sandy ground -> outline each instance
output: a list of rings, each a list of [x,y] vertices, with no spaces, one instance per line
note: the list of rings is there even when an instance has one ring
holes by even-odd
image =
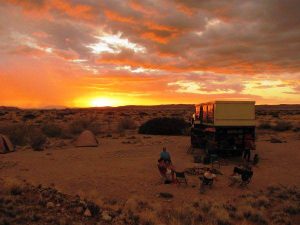
[[[53,185],[63,192],[71,194],[79,194],[91,199],[112,199],[125,200],[133,196],[138,196],[151,201],[156,201],[158,192],[168,192],[174,195],[173,202],[190,202],[197,198],[228,199],[244,192],[263,189],[270,185],[279,184],[300,186],[300,155],[299,151],[300,140],[290,139],[285,143],[273,144],[262,139],[257,142],[257,151],[261,158],[259,165],[254,168],[254,176],[252,182],[245,190],[238,187],[228,187],[228,179],[233,167],[237,162],[227,160],[221,167],[221,172],[225,175],[220,175],[213,188],[203,194],[199,194],[199,179],[195,176],[188,176],[189,186],[168,185],[162,184],[156,165],[159,154],[163,146],[167,147],[172,156],[175,167],[179,170],[195,166],[192,155],[186,153],[190,141],[189,137],[161,136],[149,136],[135,135],[136,139],[128,139],[128,137],[110,138],[99,138],[100,146],[96,148],[81,148],[69,147],[62,149],[49,149],[38,153],[31,150],[23,150],[8,154],[0,155],[0,177],[13,177],[26,180],[34,184]]]

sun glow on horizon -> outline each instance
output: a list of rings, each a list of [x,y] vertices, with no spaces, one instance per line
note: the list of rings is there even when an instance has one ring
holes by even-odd
[[[107,107],[105,106],[113,107],[122,105],[120,100],[118,99],[107,97],[83,97],[85,98],[80,98],[75,100],[73,105],[76,107]]]
[[[112,99],[106,98],[94,98],[96,99],[92,99],[90,103],[92,107],[99,107],[112,106],[116,106],[116,101]]]

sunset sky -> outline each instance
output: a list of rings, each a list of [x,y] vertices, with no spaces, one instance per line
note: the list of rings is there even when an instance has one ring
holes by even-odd
[[[175,103],[193,103],[224,98],[243,98],[256,100],[257,104],[300,103],[300,2],[296,0],[259,0],[255,1],[225,0],[207,1],[187,0],[53,0],[0,0],[0,105],[24,107],[42,107],[57,106],[80,107],[111,105],[151,105]]]

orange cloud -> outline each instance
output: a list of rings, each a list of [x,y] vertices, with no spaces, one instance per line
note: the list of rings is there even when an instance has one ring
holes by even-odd
[[[80,4],[72,4],[68,1],[52,0],[51,5],[54,8],[65,13],[69,16],[74,18],[78,18],[87,20],[91,20],[94,18],[94,14],[92,13],[93,9],[91,6]]]
[[[105,11],[104,9],[104,12],[107,18],[111,20],[123,23],[135,24],[138,22],[133,19],[134,18],[126,17],[121,15],[116,12],[106,9]]]
[[[132,0],[128,1],[108,0],[99,1],[69,0],[64,1],[56,0],[0,0],[0,77],[2,85],[0,89],[0,104],[26,106],[61,105],[74,106],[75,102],[90,101],[94,99],[97,103],[109,99],[128,105],[131,101],[135,104],[166,103],[194,103],[206,98],[227,97],[248,97],[256,99],[261,103],[292,103],[299,102],[299,38],[300,30],[298,25],[299,15],[294,1],[281,1],[274,5],[271,1],[246,1],[242,4],[225,1],[142,1]]]

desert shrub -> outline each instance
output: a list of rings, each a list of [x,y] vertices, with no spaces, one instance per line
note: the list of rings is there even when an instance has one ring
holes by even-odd
[[[88,126],[87,129],[91,131],[96,135],[101,133],[102,131],[101,127],[101,123],[99,122],[93,121],[95,122],[91,122]]]
[[[286,121],[277,121],[275,125],[273,126],[273,130],[278,131],[286,131],[292,129],[292,124],[290,122]]]
[[[4,179],[2,184],[2,188],[1,188],[3,192],[9,194],[14,195],[18,195],[22,193],[24,189],[24,183],[21,182],[21,181],[14,178],[7,178],[5,179]]]
[[[221,225],[231,225],[230,218],[228,213],[224,208],[217,205],[213,205],[213,206],[210,211],[211,218],[213,218],[215,220],[216,224]]]
[[[271,217],[272,222],[275,224],[290,225],[291,225],[290,216],[287,214],[283,212],[274,212],[273,214],[272,212],[270,219]]]
[[[256,113],[256,115],[266,115],[268,114],[264,111],[257,110]]]
[[[260,211],[256,210],[249,206],[243,206],[240,210],[242,214],[245,219],[257,224],[265,225],[269,223],[267,221],[266,219]]]
[[[87,129],[91,122],[89,121],[91,120],[85,119],[76,119],[70,123],[69,128],[71,133],[74,134],[78,134]]]
[[[36,128],[34,129],[32,129],[29,134],[29,143],[33,150],[38,151],[43,150],[43,148],[47,140],[46,136],[38,129]]]
[[[125,113],[121,113],[120,116],[125,117],[131,116],[129,114]]]
[[[294,132],[300,132],[300,125],[299,125],[295,127],[293,129]]]
[[[0,128],[0,132],[8,136],[13,144],[15,145],[19,145],[21,146],[26,145],[28,132],[28,126],[22,123],[17,123],[19,124],[10,124],[2,125]]]
[[[270,122],[266,121],[262,122],[258,125],[259,130],[260,129],[271,129],[271,126]]]
[[[290,203],[286,203],[283,207],[283,211],[291,215],[296,215],[300,213],[300,206],[299,204],[288,202]]]
[[[139,131],[139,133],[143,134],[164,135],[182,135],[184,131],[188,126],[188,125],[184,120],[180,118],[160,117],[158,118],[154,118],[149,120],[140,126]]]
[[[270,202],[268,198],[265,196],[259,196],[259,197],[255,199],[252,203],[252,206],[257,208],[264,207],[266,208],[270,206]]]
[[[0,111],[0,116],[3,116],[7,114],[8,113],[4,111]]]
[[[113,116],[114,114],[114,112],[110,111],[109,111],[104,114],[108,116]]]
[[[149,114],[145,112],[139,112],[139,116],[142,117],[150,115]]]
[[[139,216],[140,216],[140,224],[145,225],[153,225],[158,224],[157,221],[158,220],[155,213],[153,211],[149,210],[145,210],[141,212]]]
[[[28,120],[32,120],[36,118],[37,116],[35,114],[31,113],[25,113],[27,114],[23,115],[22,120],[24,121]]]
[[[194,225],[198,224],[202,224],[203,218],[202,214],[196,211],[192,208],[187,206],[182,206],[177,208],[171,209],[161,208],[163,209],[158,212],[158,218],[163,222],[166,224],[171,224],[169,225],[178,224],[194,224]]]
[[[121,119],[118,124],[118,129],[119,131],[131,129],[135,129],[136,128],[136,124],[135,121],[128,117],[124,117],[126,118]]]
[[[49,123],[47,124],[46,124],[42,126],[42,130],[45,135],[49,137],[60,137],[62,133],[62,128],[57,124],[53,123]]]
[[[274,118],[279,118],[279,112],[277,111],[272,111],[268,114],[270,115]]]
[[[284,142],[280,139],[276,137],[271,137],[270,140],[271,143],[282,143]]]

